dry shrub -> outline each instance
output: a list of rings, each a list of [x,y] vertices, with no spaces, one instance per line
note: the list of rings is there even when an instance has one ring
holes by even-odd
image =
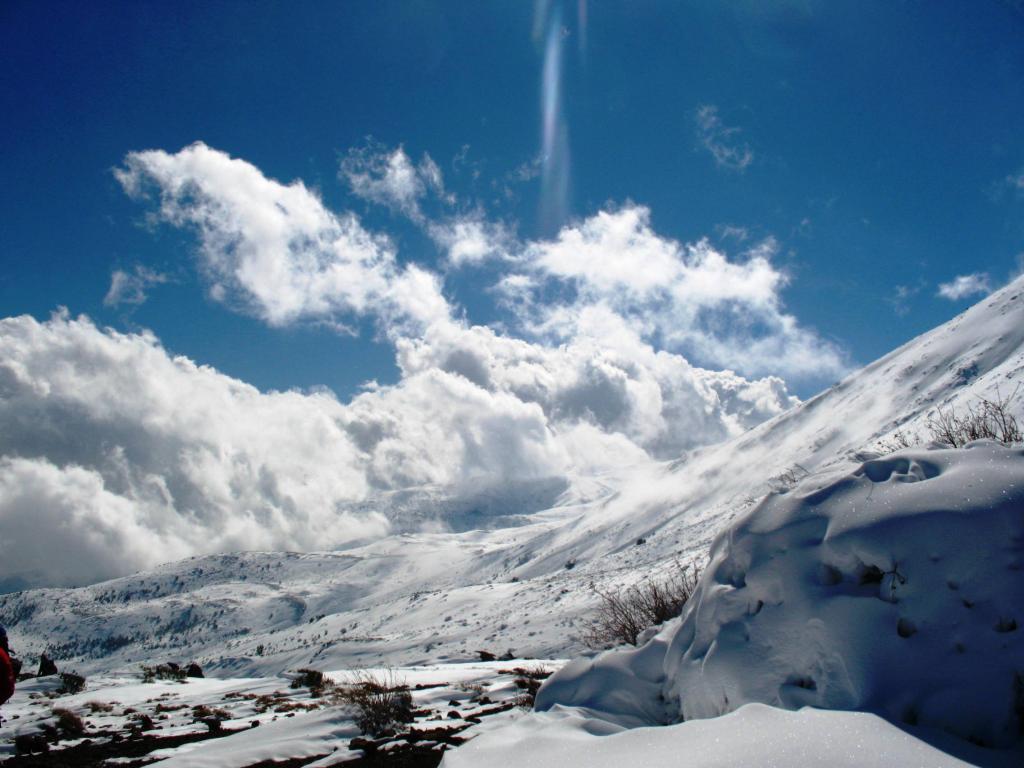
[[[1003,398],[998,390],[994,399],[979,398],[977,403],[968,404],[964,412],[958,412],[951,407],[945,410],[939,408],[929,418],[927,425],[934,441],[958,448],[977,439],[991,439],[1006,445],[1024,442],[1024,434],[1009,407],[1011,402],[1018,392],[1019,386],[1010,396]]]
[[[531,668],[517,668],[513,671],[517,676],[514,680],[514,685],[520,690],[514,701],[516,706],[526,709],[532,709],[535,699],[543,681],[553,673],[538,664]]]
[[[329,679],[325,678],[323,672],[314,669],[306,668],[297,670],[297,676],[290,682],[290,687],[294,689],[305,687],[309,689],[311,697],[319,697],[333,685]]]
[[[178,711],[185,709],[189,706],[183,703],[175,704],[161,702],[156,705],[154,712],[160,714]]]
[[[341,684],[335,691],[335,700],[353,710],[355,722],[363,733],[376,738],[392,732],[400,724],[412,722],[414,717],[412,696],[407,686],[395,678],[394,674],[388,671],[378,674],[362,671],[354,674],[349,682]]]
[[[603,648],[623,644],[636,645],[639,635],[646,629],[664,622],[679,615],[683,607],[695,591],[700,576],[698,567],[674,562],[667,574],[660,578],[649,577],[627,588],[607,589],[593,588],[600,601],[593,625],[583,636],[583,641],[592,648]]]
[[[156,680],[185,681],[186,677],[186,671],[180,668],[177,664],[171,663],[164,663],[153,666],[142,665],[142,678],[144,683],[150,683]]]
[[[57,693],[62,694],[73,694],[81,692],[85,687],[86,681],[85,677],[74,673],[60,673],[61,686],[57,689]]]
[[[997,388],[995,398],[979,397],[976,402],[969,404],[958,411],[955,407],[938,408],[929,416],[925,426],[928,431],[926,438],[914,431],[899,429],[887,438],[879,441],[878,446],[885,454],[931,442],[955,448],[959,448],[975,440],[988,439],[1007,445],[1024,442],[1024,433],[1010,407],[1019,392],[1019,386],[1007,397],[1003,397]]]
[[[132,711],[129,721],[129,731],[138,732],[153,730],[155,726],[154,722],[151,716],[142,712]],[[126,714],[129,711],[125,710]]]
[[[222,708],[214,708],[204,704],[192,706],[192,717],[197,721],[209,719],[214,719],[222,721],[231,719],[231,713]]]
[[[78,737],[84,735],[86,731],[86,727],[80,716],[68,709],[60,708],[56,708],[51,712],[56,718],[56,728],[65,735],[71,737]]]
[[[891,453],[907,448],[919,445],[923,442],[917,433],[905,431],[902,429],[897,429],[889,438],[879,441],[878,446],[881,451],[887,454]]]

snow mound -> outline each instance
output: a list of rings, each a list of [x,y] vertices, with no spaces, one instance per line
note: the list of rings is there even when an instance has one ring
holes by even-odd
[[[602,712],[615,722],[658,722],[660,710],[670,721],[716,717],[755,702],[793,710],[803,707],[872,711],[895,722],[939,728],[987,746],[1007,747],[1021,737],[1024,719],[1024,450],[981,441],[962,449],[907,449],[885,457],[868,457],[855,470],[811,477],[789,492],[774,493],[717,538],[697,592],[682,615],[639,651],[607,653],[592,661],[575,661],[549,680],[537,698],[538,710],[564,703]]]
[[[514,764],[542,768],[620,768],[624,766],[686,766],[690,768],[733,768],[737,766],[826,766],[830,768],[890,768],[894,766],[928,766],[932,768],[958,768],[973,765],[984,751],[967,745],[959,751],[972,763],[960,759],[869,713],[823,711],[806,708],[794,713],[752,703],[718,719],[687,722],[664,728],[640,728],[629,730],[589,718],[577,709],[557,707],[548,712],[537,713],[476,738],[444,756],[442,768],[505,768],[514,754]],[[1012,757],[991,765],[1014,765]]]

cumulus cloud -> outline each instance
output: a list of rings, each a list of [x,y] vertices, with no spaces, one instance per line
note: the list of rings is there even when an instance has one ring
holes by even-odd
[[[407,324],[424,325],[445,317],[448,309],[438,283],[416,266],[398,266],[393,247],[386,237],[370,234],[352,213],[336,214],[328,210],[317,195],[298,180],[287,185],[266,177],[253,165],[197,142],[173,155],[159,149],[130,153],[115,175],[128,194],[141,198],[154,190],[160,201],[155,217],[174,226],[195,228],[200,240],[201,268],[209,282],[210,297],[239,307],[276,327],[304,320],[333,320],[346,316],[372,315],[382,321],[387,329]]]
[[[699,145],[709,152],[720,167],[742,172],[754,161],[754,154],[748,143],[741,138],[741,128],[728,126],[723,122],[715,105],[704,105],[698,108],[696,115],[696,135]]]
[[[603,306],[632,321],[648,339],[657,337],[670,347],[686,350],[707,362],[755,375],[771,372],[798,376],[842,374],[848,366],[840,349],[802,326],[782,308],[780,292],[789,278],[771,263],[778,246],[771,237],[748,249],[740,260],[732,260],[705,240],[684,245],[656,234],[650,226],[650,211],[643,206],[627,205],[616,211],[604,211],[562,230],[554,240],[529,244],[524,257],[535,273],[570,285],[573,301],[538,308],[532,300],[524,304],[523,314],[538,319],[536,327],[562,336],[575,334],[595,315],[590,309]]]
[[[957,301],[977,294],[988,294],[991,290],[990,276],[983,272],[956,276],[952,281],[940,284],[938,288],[937,295],[952,301]]]
[[[631,462],[678,455],[679,450],[734,435],[795,403],[779,379],[749,382],[733,374],[701,371],[679,356],[653,350],[627,332],[609,348],[586,336],[567,346],[551,348],[499,335],[490,329],[449,323],[432,327],[429,337],[398,340],[399,383],[365,392],[344,405],[328,392],[263,392],[214,370],[168,354],[150,333],[124,334],[98,328],[87,319],[57,315],[44,323],[25,316],[0,321],[0,529],[3,533],[0,583],[81,584],[191,554],[244,549],[313,549],[386,534],[407,526],[388,498],[392,491],[437,488],[456,501],[465,489],[504,488],[504,494],[545,478],[567,478]]]
[[[150,269],[142,265],[136,265],[135,269],[130,272],[116,268],[112,273],[110,286],[103,300],[104,305],[110,307],[117,307],[124,304],[138,306],[145,302],[147,297],[146,292],[150,286],[168,282],[168,276]]]
[[[308,548],[384,533],[388,522],[378,514],[356,517],[339,510],[340,503],[365,496],[369,486],[359,467],[360,451],[347,436],[343,410],[331,394],[261,393],[250,386],[180,357],[170,357],[151,334],[123,334],[101,330],[87,320],[57,315],[44,324],[25,316],[0,320],[0,455],[3,461],[0,515],[4,545],[12,552],[29,552],[35,547],[75,553],[60,563],[52,555],[36,562],[53,564],[49,583],[75,583],[198,552],[275,548]],[[25,562],[5,555],[0,566],[5,577]]]
[[[198,143],[173,154],[155,150],[131,153],[116,174],[129,195],[155,200],[153,219],[196,232],[200,268],[213,297],[274,327],[309,321],[343,324],[350,317],[374,317],[394,347],[400,378],[341,403],[329,392],[265,392],[182,357],[172,356],[151,333],[120,333],[62,313],[43,323],[25,316],[0,321],[0,576],[0,583],[72,584],[107,577],[187,554],[243,549],[313,549],[425,526],[456,525],[446,512],[484,494],[522,512],[523,487],[561,489],[581,476],[630,463],[676,458],[680,452],[739,434],[797,403],[778,374],[831,373],[843,366],[842,354],[785,312],[779,295],[788,277],[771,263],[778,246],[768,238],[732,258],[704,241],[682,244],[655,233],[646,207],[627,205],[566,226],[552,239],[524,242],[477,210],[429,218],[422,204],[427,194],[444,194],[440,174],[391,151],[383,159],[365,157],[369,182],[393,176],[379,200],[415,218],[455,267],[494,259],[503,267],[493,291],[507,314],[500,328],[474,325],[444,298],[442,276],[413,264],[399,265],[392,241],[368,230],[354,214],[330,211],[300,180],[283,185],[243,161]],[[68,556],[50,565],[35,549],[40,541]],[[732,370],[710,370],[693,364],[694,355]],[[121,277],[120,302],[135,294]]]
[[[451,269],[498,260],[507,267],[494,289],[506,306],[514,308],[520,321],[518,330],[530,336],[562,341],[581,333],[581,316],[589,306],[605,306],[636,323],[643,338],[695,355],[708,364],[728,367],[750,375],[777,374],[824,378],[843,374],[849,367],[840,349],[801,325],[782,309],[780,294],[789,278],[771,263],[778,246],[771,237],[747,247],[737,260],[703,240],[684,245],[659,235],[651,228],[649,208],[633,204],[603,211],[563,228],[551,240],[520,242],[504,224],[488,220],[479,208],[468,213],[427,216],[419,204],[430,189],[401,147],[391,150],[377,145],[356,151],[358,169],[370,169],[352,187],[362,196],[386,203],[387,197],[360,193],[359,185],[372,190],[381,185],[415,191],[410,198],[417,204],[399,206],[441,248]],[[746,230],[729,226],[722,235],[742,241],[750,237]],[[714,108],[706,107],[704,118],[719,122]],[[551,282],[560,283],[567,291],[551,293]],[[404,179],[404,184],[386,183],[389,176]],[[722,136],[734,136],[735,129],[724,129]]]
[[[560,441],[567,429],[585,423],[608,435],[625,437],[646,456],[674,459],[681,451],[733,436],[797,403],[780,378],[767,377],[753,382],[730,372],[713,372],[698,368],[679,355],[656,350],[614,313],[593,311],[581,331],[565,344],[549,346],[501,335],[488,327],[435,326],[426,338],[401,340],[398,347],[398,361],[404,376],[410,378],[438,370],[459,376],[492,393],[513,396],[516,400],[538,406]],[[596,461],[593,456],[583,460],[563,443],[569,467]],[[605,457],[605,469],[620,462],[620,455],[613,452]]]

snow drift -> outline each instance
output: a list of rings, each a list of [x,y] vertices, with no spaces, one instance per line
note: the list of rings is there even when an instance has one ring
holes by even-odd
[[[526,717],[474,739],[444,756],[443,768],[506,768],[514,749],[515,764],[541,768],[648,766],[685,766],[689,768],[734,768],[738,766],[821,766],[829,768],[890,768],[894,766],[927,766],[931,768],[966,768],[988,757],[983,750],[966,744],[953,755],[943,749],[951,739],[932,745],[872,714],[825,711],[806,708],[795,713],[753,703],[720,718],[686,722],[659,729],[624,729],[606,721],[595,720],[572,708],[560,708]],[[1008,760],[985,764],[993,768],[1014,765],[1012,754]]]
[[[979,440],[964,449],[908,449],[883,457],[867,455],[856,469],[812,476],[791,491],[774,493],[717,538],[698,591],[681,616],[641,649],[572,662],[541,689],[536,708],[545,711],[559,704],[588,708],[625,725],[716,717],[755,702],[793,710],[803,707],[870,711],[896,722],[940,728],[983,745],[1007,747],[1018,739],[1024,726],[1024,531],[1024,449]]]

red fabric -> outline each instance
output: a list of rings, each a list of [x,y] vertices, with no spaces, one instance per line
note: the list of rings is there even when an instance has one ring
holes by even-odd
[[[9,656],[6,651],[0,648],[0,704],[5,702],[14,694],[15,682],[14,670]]]

